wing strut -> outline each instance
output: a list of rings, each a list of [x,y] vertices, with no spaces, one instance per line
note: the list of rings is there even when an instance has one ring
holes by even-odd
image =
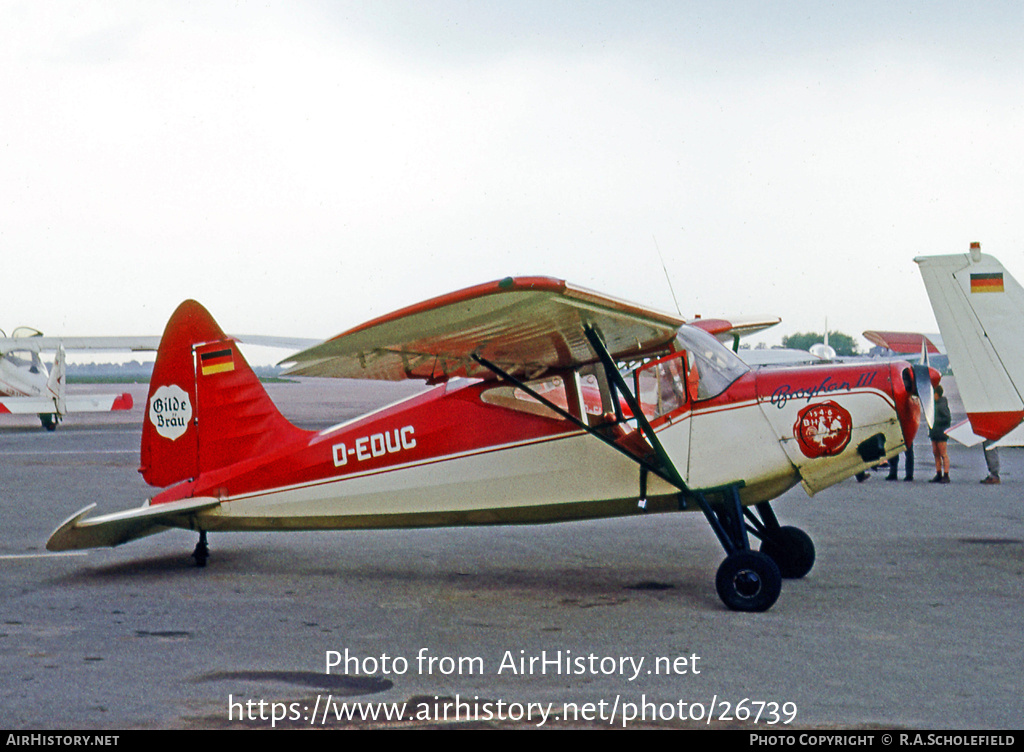
[[[601,360],[613,389],[613,401],[618,417],[622,419],[621,410],[615,392],[624,399],[637,420],[638,429],[654,451],[653,461],[631,450],[578,418],[534,390],[521,380],[476,353],[472,354],[472,359],[492,372],[521,389],[553,411],[583,430],[635,461],[643,471],[653,473],[680,490],[685,495],[689,495],[689,491],[680,474],[649,423],[632,393],[628,388],[601,336],[595,327],[586,325],[584,331],[595,352]],[[646,486],[646,477],[642,477],[642,485]],[[681,499],[680,504],[685,507],[685,502]]]
[[[669,472],[616,442],[616,441],[581,420],[533,389],[529,385],[478,354],[471,354],[472,359],[501,378],[509,382],[585,432],[595,437],[639,464],[642,470],[653,473],[672,485],[676,485],[680,490],[685,491],[685,487],[674,467]]]
[[[601,360],[614,391],[625,400],[637,422],[637,426],[653,449],[663,472],[657,474],[685,493],[689,490],[640,407],[635,397],[626,384],[596,327],[585,325],[584,331],[593,349]],[[619,411],[618,401],[613,394],[613,401]]]
[[[584,331],[594,350],[601,360],[610,381],[625,401],[636,418],[639,428],[654,450],[660,465],[666,473],[657,473],[684,492],[679,504],[685,509],[688,497],[695,500],[724,548],[728,554],[738,551],[749,550],[749,544],[741,522],[739,491],[742,481],[716,490],[722,491],[724,504],[717,510],[708,500],[705,492],[695,492],[688,489],[636,400],[616,366],[598,330],[590,325],[585,325]]]

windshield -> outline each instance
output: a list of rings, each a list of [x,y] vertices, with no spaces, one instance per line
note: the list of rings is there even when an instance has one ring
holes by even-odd
[[[696,399],[701,400],[712,398],[723,392],[730,384],[751,369],[742,360],[714,337],[703,330],[692,326],[683,326],[678,330],[677,337],[678,348],[688,351],[691,368],[696,367],[698,376]]]

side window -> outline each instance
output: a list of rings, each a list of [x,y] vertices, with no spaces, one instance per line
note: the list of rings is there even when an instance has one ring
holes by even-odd
[[[638,401],[645,416],[650,420],[677,410],[685,405],[687,400],[687,377],[685,357],[683,353],[678,353],[646,365],[635,373],[635,385]]]
[[[527,413],[564,421],[563,417],[538,401],[525,391],[510,385],[498,385],[481,393],[481,400],[486,403]],[[569,406],[565,384],[561,375],[529,382],[529,386],[541,395],[559,407],[568,410]]]

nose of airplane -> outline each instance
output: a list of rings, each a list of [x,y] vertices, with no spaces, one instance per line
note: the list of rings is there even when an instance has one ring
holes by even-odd
[[[919,385],[913,367],[907,362],[897,362],[890,365],[894,401],[906,445],[911,445],[920,425],[922,414],[922,400],[919,394]],[[931,383],[921,385],[930,395]]]

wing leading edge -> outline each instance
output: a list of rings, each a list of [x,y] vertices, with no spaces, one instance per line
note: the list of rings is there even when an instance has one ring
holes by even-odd
[[[641,357],[666,348],[685,319],[571,285],[565,281],[544,277],[508,277],[428,300],[363,324],[287,359],[289,375],[382,379],[386,380],[423,379],[433,383],[455,377],[490,378],[494,376],[471,358],[479,355],[513,375],[531,377],[550,369],[569,368],[598,361],[584,333],[585,325],[598,328],[611,355],[621,359]]]

